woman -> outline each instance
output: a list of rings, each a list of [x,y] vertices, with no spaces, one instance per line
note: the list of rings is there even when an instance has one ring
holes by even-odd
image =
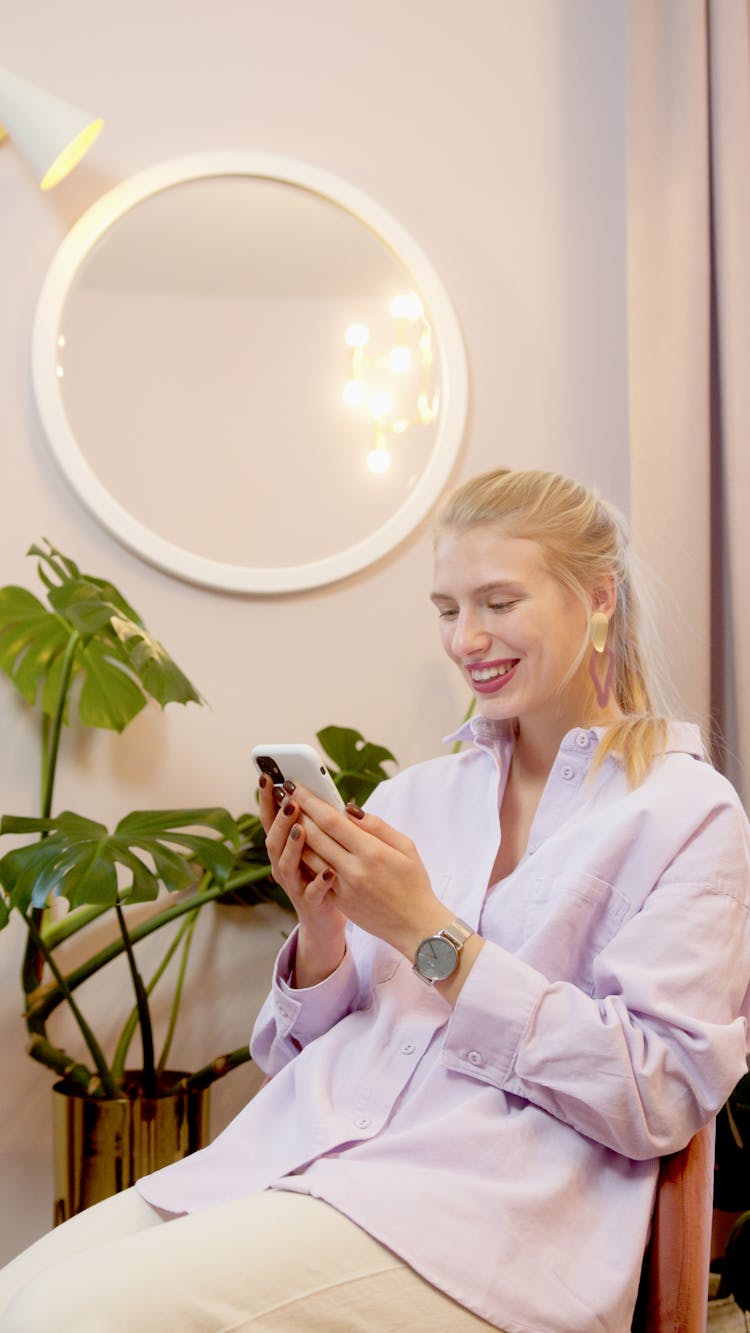
[[[367,808],[338,813],[299,787],[277,809],[269,782],[260,787],[260,808],[275,876],[295,905],[300,922],[278,957],[271,993],[255,1025],[251,1049],[270,1082],[213,1144],[60,1228],[9,1266],[0,1298],[10,1301],[0,1329],[190,1329],[459,1330],[491,1326],[519,1333],[624,1333],[630,1326],[661,1156],[681,1148],[712,1118],[746,1068],[750,967],[747,823],[734,790],[706,761],[696,727],[667,721],[657,703],[622,522],[616,512],[575,482],[549,473],[497,471],[468,482],[445,501],[437,517],[434,600],[445,649],[474,693],[478,714],[456,734],[471,747],[406,771],[377,789]]]

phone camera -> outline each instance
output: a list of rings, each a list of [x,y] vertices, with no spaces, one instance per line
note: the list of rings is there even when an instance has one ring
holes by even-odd
[[[271,777],[274,785],[283,785],[285,777],[272,757],[264,755],[257,756],[257,764],[260,770]]]

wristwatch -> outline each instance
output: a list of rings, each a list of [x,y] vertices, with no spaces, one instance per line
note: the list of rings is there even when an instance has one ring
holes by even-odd
[[[422,940],[417,949],[413,970],[422,980],[431,985],[438,981],[444,980],[451,976],[458,966],[460,952],[465,943],[475,932],[462,919],[456,918],[453,922],[435,934]]]

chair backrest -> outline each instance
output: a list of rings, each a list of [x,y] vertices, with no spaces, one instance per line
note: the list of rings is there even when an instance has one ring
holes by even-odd
[[[706,1333],[713,1191],[715,1125],[713,1121],[697,1133],[684,1149],[661,1159],[650,1240],[645,1254],[638,1302],[632,1328],[634,1333]]]

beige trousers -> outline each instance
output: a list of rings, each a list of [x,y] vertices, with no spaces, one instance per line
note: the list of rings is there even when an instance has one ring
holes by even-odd
[[[166,1219],[130,1189],[89,1209],[43,1237],[0,1271],[0,1333],[202,1333],[228,1333],[248,1329],[295,1333],[313,1329],[326,1333],[402,1333],[426,1329],[433,1333],[465,1333],[493,1327],[442,1294],[338,1211],[306,1195],[269,1191],[198,1213]]]

